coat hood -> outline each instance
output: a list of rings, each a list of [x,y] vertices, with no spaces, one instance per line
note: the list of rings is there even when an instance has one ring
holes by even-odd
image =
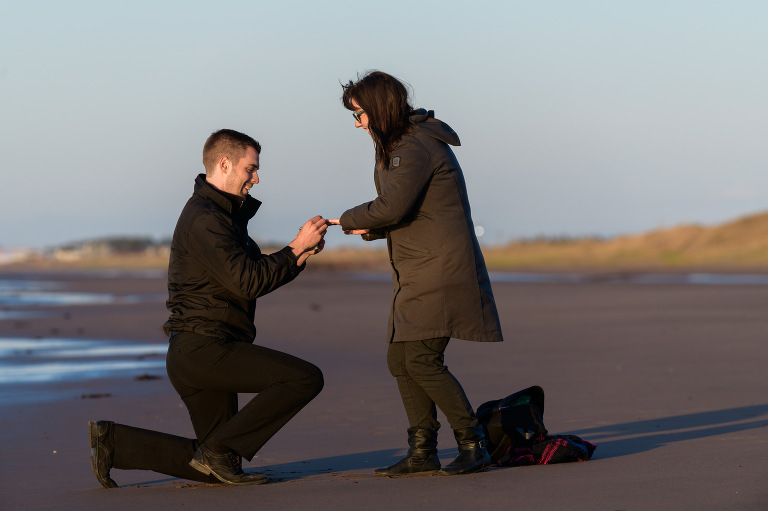
[[[412,111],[409,120],[412,122],[415,129],[434,138],[454,146],[461,146],[460,141],[458,136],[454,130],[447,124],[435,118],[433,110],[418,109]]]

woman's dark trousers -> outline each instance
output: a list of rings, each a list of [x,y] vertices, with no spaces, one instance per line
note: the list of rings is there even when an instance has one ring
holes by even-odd
[[[390,343],[387,355],[389,370],[396,379],[398,387],[407,415],[410,427],[437,431],[441,425],[437,420],[436,405],[443,412],[454,430],[475,427],[478,423],[473,410],[460,384],[444,364],[444,353],[450,338],[437,338],[427,340]]]

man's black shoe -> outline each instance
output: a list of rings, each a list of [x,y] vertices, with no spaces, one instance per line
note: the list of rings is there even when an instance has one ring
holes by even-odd
[[[115,447],[114,438],[114,423],[110,421],[89,421],[88,426],[88,437],[90,448],[90,461],[93,472],[102,486],[105,488],[115,488],[119,486],[110,477],[110,470],[113,466],[114,451]]]
[[[258,473],[245,473],[242,469],[241,460],[240,456],[231,452],[220,454],[213,451],[201,443],[189,465],[206,475],[210,474],[214,475],[217,479],[225,483],[233,485],[239,485],[262,484],[266,483],[270,480],[266,475]]]

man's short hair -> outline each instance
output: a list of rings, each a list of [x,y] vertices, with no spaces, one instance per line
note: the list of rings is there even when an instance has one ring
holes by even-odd
[[[206,171],[206,176],[211,176],[218,163],[222,157],[226,157],[235,165],[244,155],[248,147],[252,147],[260,155],[261,149],[260,143],[248,135],[229,129],[222,129],[211,134],[207,140],[203,149],[203,161]]]

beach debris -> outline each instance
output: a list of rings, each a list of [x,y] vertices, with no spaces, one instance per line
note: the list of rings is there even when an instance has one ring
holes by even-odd
[[[90,393],[88,394],[83,394],[81,395],[81,399],[94,399],[112,397],[112,393]]]
[[[145,373],[135,377],[134,379],[138,381],[153,380],[158,380],[162,378],[161,376],[157,375],[152,375]]]

